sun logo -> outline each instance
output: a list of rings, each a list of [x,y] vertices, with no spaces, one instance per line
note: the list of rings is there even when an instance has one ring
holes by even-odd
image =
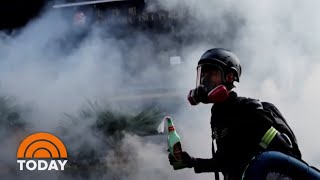
[[[20,170],[24,170],[24,166],[28,170],[32,171],[37,169],[38,170],[64,170],[64,167],[67,162],[67,152],[66,148],[61,140],[57,137],[49,133],[40,132],[31,135],[24,139],[20,145],[17,152],[17,162],[20,166]]]

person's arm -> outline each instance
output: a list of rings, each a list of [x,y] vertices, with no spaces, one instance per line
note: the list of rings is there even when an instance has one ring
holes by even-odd
[[[267,150],[274,150],[289,154],[293,151],[292,143],[290,139],[285,133],[279,132],[276,128],[272,126],[272,121],[269,116],[267,116],[263,109],[258,109],[253,112],[252,113],[252,118],[248,118],[252,121],[250,122],[251,126],[249,128],[252,133],[252,139],[257,143],[258,143],[261,148]]]
[[[209,159],[195,158],[191,156],[186,152],[182,152],[182,158],[180,162],[184,164],[183,168],[194,168],[195,173],[210,172],[214,172],[218,171],[218,164],[216,160],[216,159],[213,158]],[[168,157],[169,158],[170,164],[173,166],[178,162],[170,153]],[[181,167],[180,169],[182,169]]]
[[[194,169],[195,173],[211,172],[215,172],[220,171],[217,169],[219,169],[217,165],[218,165],[217,160],[213,158],[209,159],[195,158]]]

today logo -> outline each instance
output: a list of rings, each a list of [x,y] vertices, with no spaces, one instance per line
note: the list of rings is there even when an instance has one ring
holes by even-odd
[[[30,171],[37,170],[43,171],[44,170],[64,170],[64,166],[66,165],[67,161],[67,151],[64,145],[60,139],[53,135],[49,133],[40,132],[31,135],[24,139],[20,145],[17,152],[17,162],[21,171],[26,169]]]

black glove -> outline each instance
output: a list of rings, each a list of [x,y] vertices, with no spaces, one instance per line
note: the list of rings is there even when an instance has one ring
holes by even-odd
[[[206,89],[205,90],[204,86],[201,85],[199,86],[195,89],[190,90],[189,94],[188,95],[188,99],[191,105],[196,105],[201,102],[202,103],[206,104],[209,103],[208,98],[208,93]]]
[[[190,168],[194,167],[195,162],[195,158],[191,157],[188,153],[183,151],[181,155],[181,160],[176,160],[174,156],[169,153],[168,157],[169,159],[170,164],[172,165],[175,170],[186,168]]]

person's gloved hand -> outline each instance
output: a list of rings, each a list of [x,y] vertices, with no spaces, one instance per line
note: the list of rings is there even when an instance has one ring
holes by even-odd
[[[175,170],[186,168],[190,168],[194,167],[195,162],[195,158],[191,157],[188,153],[183,151],[181,155],[181,160],[176,160],[174,156],[169,153],[168,157],[169,159],[170,164],[172,165]]]
[[[188,95],[188,101],[189,101],[191,105],[196,105],[200,103],[200,102],[205,104],[209,103],[208,100],[208,93],[204,87],[205,86],[201,85],[199,86],[195,89],[190,90],[189,94]]]

